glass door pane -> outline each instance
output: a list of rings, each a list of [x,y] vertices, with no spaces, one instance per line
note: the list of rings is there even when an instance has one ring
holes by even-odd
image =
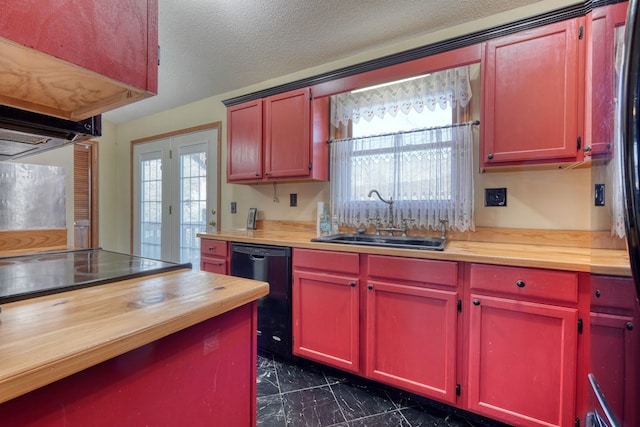
[[[198,268],[200,261],[200,240],[195,234],[207,232],[207,154],[208,148],[206,144],[198,144],[179,148],[179,169],[180,173],[179,180],[180,184],[179,205],[180,214],[179,225],[179,240],[180,262],[191,262],[194,268]]]
[[[140,166],[140,171],[141,175],[140,186],[140,255],[146,257],[161,259],[162,225],[162,158],[141,159]]]

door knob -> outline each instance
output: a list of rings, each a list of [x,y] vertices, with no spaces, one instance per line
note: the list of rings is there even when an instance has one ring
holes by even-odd
[[[216,221],[213,220],[209,222],[209,225],[212,226],[216,226]]]

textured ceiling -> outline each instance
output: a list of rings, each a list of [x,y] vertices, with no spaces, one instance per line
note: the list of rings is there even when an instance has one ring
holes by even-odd
[[[161,47],[161,59],[158,95],[105,114],[105,119],[120,123],[309,68],[345,58],[382,46],[397,43],[439,30],[537,2],[538,0],[269,0],[159,0],[159,43]]]

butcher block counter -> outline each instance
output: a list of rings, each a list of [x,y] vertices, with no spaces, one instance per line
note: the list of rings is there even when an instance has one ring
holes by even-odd
[[[3,425],[51,425],[64,419],[67,425],[122,425],[120,417],[127,416],[128,425],[161,424],[189,424],[189,416],[200,417],[232,416],[241,407],[245,418],[255,411],[255,343],[256,300],[268,293],[268,283],[184,269],[3,304],[0,316],[0,403],[0,416]]]
[[[523,244],[492,242],[448,240],[445,251],[419,250],[332,243],[312,242],[312,238],[316,237],[315,233],[300,231],[242,230],[229,230],[212,233],[198,233],[199,238],[251,243],[285,246],[300,248],[385,255],[418,258],[494,264],[524,267],[542,268],[621,276],[631,276],[628,254],[625,250],[605,249],[594,249],[587,247],[578,247],[537,244]]]

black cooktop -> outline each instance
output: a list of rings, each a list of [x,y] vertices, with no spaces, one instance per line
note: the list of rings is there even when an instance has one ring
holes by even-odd
[[[14,257],[0,258],[0,304],[50,294],[103,284],[116,281],[184,268],[191,268],[191,263],[179,264],[98,249],[91,249],[46,253]]]

